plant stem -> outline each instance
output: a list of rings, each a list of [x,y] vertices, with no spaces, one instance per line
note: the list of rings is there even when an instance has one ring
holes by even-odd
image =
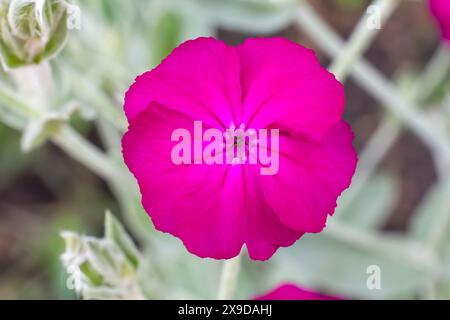
[[[49,110],[51,106],[50,105],[51,99],[54,93],[52,74],[51,68],[49,63],[46,61],[39,64],[21,67],[10,71],[11,77],[16,85],[18,94],[31,103],[41,111]]]
[[[131,176],[125,171],[125,167],[115,160],[114,155],[109,156],[101,151],[80,135],[74,129],[67,125],[63,125],[50,140],[74,159],[105,180],[109,185],[121,207],[126,224],[133,230],[134,235],[138,237],[143,242],[148,240],[148,228],[151,224],[143,210],[139,210],[139,193]]]
[[[365,14],[358,24],[345,47],[335,59],[330,69],[340,81],[344,81],[347,77],[354,61],[358,59],[369,46],[381,29],[381,27],[387,20],[398,6],[399,2],[398,0],[374,0],[371,7],[376,9],[379,18],[380,28],[370,27],[369,22],[370,17],[369,14]]]
[[[450,164],[450,145],[445,134],[431,123],[428,118],[411,99],[405,99],[398,91],[396,87],[377,70],[363,59],[359,58],[354,60],[351,68],[349,71],[358,84],[382,103],[384,107],[395,115],[412,129],[432,151],[440,154]],[[338,56],[345,47],[342,40],[305,2],[301,2],[297,9],[296,13],[297,17],[296,21],[306,33],[316,40],[318,45],[330,56]]]
[[[361,190],[376,170],[379,164],[397,140],[400,135],[403,131],[403,127],[396,118],[392,117],[390,114],[386,114],[383,120],[369,140],[360,154],[358,168],[352,183],[351,189],[346,192],[341,207],[341,212],[345,211],[344,208],[356,198]],[[412,101],[419,103],[427,99],[433,91],[445,78],[450,68],[450,54],[445,46],[440,46],[428,64],[422,72],[420,78],[415,81],[410,88],[406,88],[404,95],[405,97],[409,96]],[[444,160],[443,166],[447,167]]]
[[[121,134],[111,123],[103,119],[100,119],[97,125],[101,140],[106,149],[109,158],[116,160],[126,177],[121,180],[111,182],[110,185],[111,189],[119,203],[127,224],[133,231],[134,235],[138,237],[143,243],[149,239],[149,231],[152,227],[151,223],[146,214],[139,204],[139,199],[140,195],[139,190],[133,179],[132,175],[126,171],[126,168],[123,164],[121,148]]]
[[[37,109],[30,106],[27,101],[25,101],[11,89],[4,84],[0,82],[0,102],[4,108],[8,108],[13,115],[19,116],[25,120],[39,117],[40,113]]]
[[[219,295],[218,296],[219,300],[229,300],[233,299],[235,291],[237,286],[240,269],[241,259],[241,254],[235,258],[228,260],[224,262],[223,270],[221,276],[219,291]]]
[[[71,88],[77,96],[91,104],[96,112],[104,119],[111,123],[118,131],[125,132],[129,126],[123,113],[119,108],[115,108],[113,103],[97,84],[90,82],[80,81],[78,80],[84,76],[66,65],[65,64],[63,70],[66,77],[70,80]]]
[[[109,158],[94,146],[86,140],[68,125],[62,125],[55,135],[54,134],[51,140],[68,154],[107,181],[119,181],[124,177],[118,166],[113,163],[110,158]]]

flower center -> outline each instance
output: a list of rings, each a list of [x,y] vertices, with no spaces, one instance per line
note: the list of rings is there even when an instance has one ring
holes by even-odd
[[[228,157],[231,157],[231,164],[245,164],[250,155],[256,155],[258,142],[256,130],[252,129],[246,130],[246,125],[242,123],[238,129],[233,125],[223,134],[226,140],[225,151]]]

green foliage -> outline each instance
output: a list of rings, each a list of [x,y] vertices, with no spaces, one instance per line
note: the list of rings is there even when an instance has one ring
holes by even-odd
[[[441,280],[434,280],[436,283],[435,293],[438,298],[445,299],[449,298],[450,288],[450,272],[446,271],[450,269],[450,184],[446,181],[436,184],[428,193],[415,213],[413,221],[411,223],[411,234],[418,240],[435,248],[444,273],[443,277],[437,277]]]
[[[138,268],[140,259],[141,259],[140,254],[138,250],[134,244],[132,239],[126,232],[124,228],[114,216],[108,211],[105,218],[105,238],[109,239],[115,243],[122,251],[130,262],[134,268]]]
[[[63,124],[69,121],[74,113],[78,112],[84,119],[91,120],[94,116],[92,110],[84,108],[83,106],[77,103],[71,102],[56,110],[44,113],[40,118],[32,120],[27,124],[23,131],[23,134],[21,142],[21,147],[23,152],[29,152],[41,146],[49,138],[58,133],[58,131]]]
[[[142,291],[138,283],[137,273],[140,266],[140,254],[125,230],[111,214],[107,211],[105,222],[105,237],[101,239],[79,235],[72,232],[63,232],[61,235],[65,241],[66,245],[65,253],[61,257],[64,265],[70,275],[68,286],[71,286],[86,299],[143,299]]]
[[[160,17],[157,17],[157,24],[155,29],[153,33],[152,41],[154,50],[154,58],[155,64],[159,64],[165,57],[169,55],[172,51],[179,43],[181,39],[181,24],[180,17],[173,12],[168,11],[163,13]]]
[[[395,256],[360,247],[354,243],[348,243],[329,237],[326,231],[321,235],[309,235],[300,240],[296,247],[290,250],[276,259],[277,263],[273,271],[273,283],[288,280],[324,290],[346,298],[369,299],[412,299],[426,282],[427,278],[425,273],[417,269],[412,265]],[[381,271],[381,290],[369,290],[367,286],[368,275],[367,270],[372,265],[378,266]]]
[[[345,200],[346,193],[336,211],[336,215],[344,222],[350,225],[363,229],[377,229],[383,226],[398,200],[398,188],[395,181],[392,176],[382,174],[384,175],[376,175],[370,180],[362,191],[358,193],[354,200],[347,204]]]

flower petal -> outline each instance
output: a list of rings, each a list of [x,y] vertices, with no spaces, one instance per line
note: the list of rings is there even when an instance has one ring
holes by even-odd
[[[321,67],[313,51],[305,48],[300,45],[285,39],[280,38],[260,39],[250,39],[238,48],[239,55],[241,62],[241,73],[244,111],[243,122],[256,129],[263,128],[276,128],[291,134],[297,133],[315,139],[320,139],[340,120],[344,110],[345,100],[343,87],[334,76]]]
[[[450,41],[450,0],[430,0],[429,3],[430,9],[432,13],[436,18],[441,30],[443,38],[448,41]]]
[[[264,200],[264,196],[262,188],[259,181],[259,171],[258,167],[245,166],[245,187],[246,187],[244,215],[245,215],[245,241],[250,257],[255,260],[267,260],[281,247],[288,247],[294,244],[304,233],[290,229],[283,224],[275,212]]]
[[[280,161],[278,174],[274,176],[261,176],[261,180],[266,201],[275,211],[284,225],[295,230],[314,233],[322,231],[326,223],[327,216],[334,213],[337,199],[344,190],[349,187],[351,180],[356,168],[357,156],[352,144],[353,136],[350,126],[343,122],[339,122],[324,138],[322,142],[316,145],[291,139],[290,137],[281,137],[280,144]]]
[[[252,260],[268,260],[278,248],[290,246],[302,236],[303,232],[292,230],[284,226],[272,208],[265,203],[263,191],[259,182],[259,167],[247,165],[174,165],[170,156],[173,144],[169,143],[172,132],[177,128],[192,128],[192,121],[188,116],[159,105],[152,105],[147,111],[143,112],[133,120],[122,142],[125,162],[136,177],[140,185],[143,206],[149,214],[157,229],[180,238],[190,252],[198,256],[219,259],[228,259],[237,256],[245,242]]]
[[[349,185],[356,166],[356,155],[352,145],[353,136],[350,127],[340,120],[345,105],[343,88],[333,76],[321,67],[312,51],[284,39],[253,39],[236,49],[214,39],[199,38],[181,45],[157,68],[139,77],[125,96],[125,110],[131,126],[122,141],[125,161],[138,181],[142,195],[142,203],[158,230],[169,233],[181,239],[190,252],[201,257],[227,259],[237,256],[245,243],[252,259],[265,260],[271,257],[279,247],[290,246],[306,232],[319,232],[324,228],[328,214],[333,214],[337,198]],[[241,123],[252,129],[280,129],[280,161],[278,175],[261,177],[260,165],[236,165],[176,164],[172,158],[173,147],[180,142],[171,140],[174,130],[185,129],[190,137],[194,137],[194,121],[203,121],[203,130],[211,128],[222,130]],[[191,151],[198,141],[189,141]],[[192,162],[193,156],[189,153],[188,159]],[[203,151],[206,143],[202,141]]]
[[[152,102],[156,102],[168,108],[188,114],[196,120],[201,120],[212,125],[217,128],[222,127],[228,127],[235,120],[233,111],[240,109],[240,64],[236,49],[212,38],[200,38],[195,40],[187,41],[174,50],[157,68],[138,77],[125,96],[125,113],[130,121],[143,111],[145,111]]]
[[[219,259],[228,259],[238,255],[244,243],[242,210],[244,199],[242,167],[238,166],[212,165],[175,165],[171,159],[171,152],[174,144],[169,142],[174,129],[181,128],[187,129],[194,127],[192,121],[182,113],[160,106],[152,106],[149,110],[142,112],[134,118],[127,133],[123,139],[123,152],[126,163],[139,182],[143,205],[158,230],[169,233],[181,239],[189,251],[201,257],[209,257]]]
[[[273,290],[268,293],[254,298],[254,300],[342,300],[341,298],[330,296],[323,295],[319,293],[309,290],[301,288],[294,284],[286,283]]]

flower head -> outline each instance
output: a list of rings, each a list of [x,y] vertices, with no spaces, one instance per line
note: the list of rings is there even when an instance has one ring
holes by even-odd
[[[446,0],[429,0],[429,5],[432,13],[437,20],[441,30],[442,34],[444,40],[450,41],[450,1]]]
[[[255,300],[341,300],[341,298],[330,296],[323,295],[319,293],[304,289],[292,284],[286,283],[288,284],[284,284],[270,292],[260,296],[256,297]]]
[[[230,47],[220,41],[210,38],[200,38],[181,45],[155,69],[138,77],[127,93],[125,99],[125,112],[131,125],[122,142],[125,162],[137,179],[142,195],[142,203],[158,230],[169,233],[181,239],[189,251],[201,257],[228,259],[238,255],[245,244],[252,259],[261,260],[269,259],[279,247],[291,246],[305,233],[316,233],[324,229],[328,215],[334,213],[337,198],[349,186],[356,167],[357,157],[352,145],[353,135],[349,126],[341,120],[345,103],[343,87],[334,76],[321,67],[313,51],[282,38],[250,39],[238,47]]]
[[[56,55],[64,46],[68,34],[67,21],[67,11],[69,4],[64,0],[0,0],[0,56],[4,69],[15,68],[27,65],[39,63],[45,59],[49,59]]]

